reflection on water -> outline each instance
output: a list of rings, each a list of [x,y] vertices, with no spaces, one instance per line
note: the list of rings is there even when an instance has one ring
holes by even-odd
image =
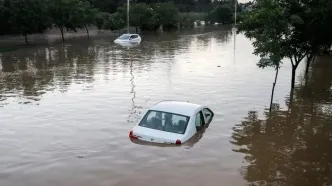
[[[126,42],[122,43],[117,43],[117,45],[121,46],[121,47],[129,49],[130,48],[134,48],[139,46],[141,44],[139,43],[131,43]]]
[[[3,100],[14,97],[23,97],[19,101],[24,103],[28,103],[32,101],[38,101],[43,94],[49,91],[57,90],[64,93],[72,83],[82,84],[86,83],[91,84],[94,80],[94,72],[96,67],[94,62],[100,49],[97,47],[92,47],[87,43],[82,44],[75,44],[67,46],[43,47],[20,50],[16,52],[11,52],[3,54],[0,58],[3,72],[13,72],[11,73],[1,73],[0,77],[0,95]]]
[[[270,115],[261,113],[270,103],[271,86],[274,79],[274,69],[258,69],[256,64],[260,57],[252,55],[253,49],[250,41],[242,35],[234,36],[230,27],[172,33],[142,35],[143,42],[138,46],[128,48],[114,44],[112,38],[104,37],[93,37],[89,40],[72,39],[63,45],[55,43],[48,45],[38,45],[26,47],[0,55],[0,185],[55,186],[59,185],[74,186],[93,186],[128,185],[144,186],[158,182],[158,186],[181,185],[232,185],[237,186],[255,183],[269,183],[289,185],[317,185],[328,182],[330,153],[327,147],[330,143],[329,128],[331,109],[331,67],[322,62],[317,62],[307,78],[300,76],[293,103],[288,112],[286,97],[289,93],[291,68],[289,61],[284,61],[284,65],[280,72],[275,94],[275,111]],[[128,132],[142,116],[143,112],[161,100],[172,100],[187,101],[209,106],[216,114],[209,127],[203,133],[199,133],[186,144],[175,148],[162,148],[150,145],[132,143],[128,138]],[[242,169],[243,152],[248,165]],[[248,112],[254,110],[245,121],[241,122]],[[242,124],[232,130],[236,123]]]
[[[72,83],[79,84],[83,84],[87,86],[92,86],[97,74],[104,76],[108,75],[109,70],[119,69],[121,65],[124,73],[128,70],[124,67],[129,65],[131,74],[132,74],[133,62],[141,68],[148,65],[153,62],[158,62],[158,59],[166,58],[167,60],[171,60],[177,54],[182,52],[192,45],[205,46],[216,39],[220,42],[228,42],[231,31],[227,27],[226,31],[209,33],[209,38],[205,33],[196,35],[192,41],[192,36],[184,35],[167,35],[159,37],[146,36],[147,41],[139,45],[133,44],[113,44],[111,40],[84,41],[80,42],[75,40],[71,43],[64,46],[59,44],[29,48],[25,48],[21,50],[5,53],[0,55],[0,59],[2,72],[8,72],[0,74],[0,99],[3,100],[14,97],[20,97],[20,103],[31,103],[31,101],[38,101],[43,94],[48,91],[57,90],[64,93]],[[163,41],[165,39],[175,39],[173,43],[168,40]],[[1,106],[9,102],[2,102]],[[18,100],[9,100],[13,102]]]
[[[265,112],[264,118],[260,120],[257,111],[249,111],[247,118],[234,128],[231,142],[240,147],[233,150],[245,154],[245,159],[249,165],[244,167],[243,172],[244,178],[253,185],[300,185],[304,186],[308,185],[330,185],[332,176],[332,151],[331,147],[332,143],[332,108],[331,104],[332,96],[331,90],[332,80],[332,71],[331,58],[321,57],[313,65],[312,69],[308,77],[302,77],[298,87],[294,90],[293,102],[289,109],[283,110],[279,107],[279,103],[274,105],[272,113]]]
[[[134,80],[135,76],[134,78],[133,61],[133,60],[134,59],[130,58],[130,72],[131,78],[130,80],[132,88],[131,89],[130,93],[132,94],[132,99],[131,97],[132,103],[132,107],[130,113],[128,122],[132,123],[134,122],[138,122],[139,118],[138,119],[138,115],[142,113],[141,112],[142,107],[141,106],[137,106],[135,102],[136,94]],[[129,51],[128,51],[129,53],[131,52]]]

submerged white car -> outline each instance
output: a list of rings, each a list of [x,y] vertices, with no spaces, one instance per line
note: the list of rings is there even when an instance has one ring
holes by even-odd
[[[155,105],[150,109],[146,113],[137,125],[130,131],[129,136],[132,139],[136,139],[151,142],[158,143],[175,144],[179,145],[187,141],[212,121],[214,114],[208,107],[203,106],[196,104],[186,102],[168,101],[164,101]]]
[[[124,34],[122,35],[115,40],[113,41],[116,43],[140,43],[141,41],[141,37],[137,34]]]

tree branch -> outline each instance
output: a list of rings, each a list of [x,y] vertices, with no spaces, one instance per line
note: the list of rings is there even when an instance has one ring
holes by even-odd
[[[293,60],[291,56],[290,59],[293,67],[294,65],[295,67]]]
[[[306,52],[306,53],[299,57],[298,60],[297,62],[296,60],[296,68],[299,64],[303,59],[305,57],[310,53],[308,52]]]

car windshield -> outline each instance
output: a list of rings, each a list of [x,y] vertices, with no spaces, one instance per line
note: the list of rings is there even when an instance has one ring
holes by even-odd
[[[118,39],[123,40],[128,40],[129,39],[131,35],[129,34],[125,34],[121,35]]]
[[[152,129],[168,132],[180,134],[184,134],[186,130],[188,121],[189,121],[189,117],[187,116],[164,112],[151,110],[147,112],[147,113],[139,124],[139,126],[140,126]]]

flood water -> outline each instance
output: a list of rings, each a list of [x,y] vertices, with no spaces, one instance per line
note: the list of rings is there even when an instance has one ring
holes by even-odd
[[[68,40],[64,46],[58,43],[32,45],[1,54],[0,60],[0,186],[7,186],[125,186],[129,185],[142,186],[150,185],[167,186],[172,185],[211,186],[230,185],[234,186],[251,185],[328,185],[332,183],[332,115],[331,98],[332,72],[331,59],[327,57],[318,57],[306,77],[304,63],[298,68],[297,86],[294,91],[292,105],[289,104],[291,66],[288,60],[284,60],[284,64],[280,71],[276,88],[273,112],[269,114],[266,109],[269,105],[274,73],[274,68],[259,69],[256,64],[260,58],[253,55],[251,41],[241,34],[234,36],[231,28],[219,28],[158,35],[142,35],[144,42],[139,46],[131,48],[115,45],[110,37],[95,37],[88,40],[84,38]],[[128,133],[147,109],[161,100],[176,100],[193,102],[209,106],[215,113],[214,120],[201,136],[180,147],[166,147],[132,143],[128,138]]]

